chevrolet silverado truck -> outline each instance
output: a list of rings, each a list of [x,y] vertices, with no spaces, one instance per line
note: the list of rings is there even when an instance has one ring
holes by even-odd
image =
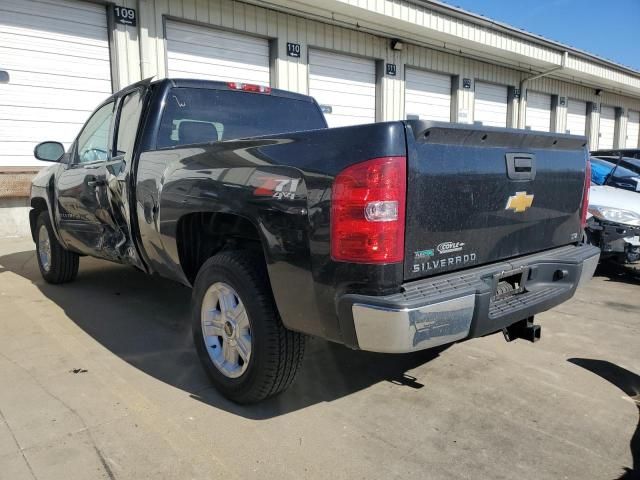
[[[502,331],[507,338],[539,339],[541,328],[533,323],[533,316],[571,298],[577,287],[593,276],[600,250],[581,241],[588,201],[589,176],[584,137],[414,120],[328,128],[319,105],[311,97],[245,83],[169,79],[137,83],[111,96],[95,110],[67,152],[59,142],[39,143],[34,152],[37,159],[55,162],[32,180],[30,221],[40,270],[47,283],[65,283],[77,277],[80,256],[88,255],[135,267],[149,274],[162,276],[192,288],[192,327],[195,346],[209,377],[222,394],[239,403],[256,402],[287,389],[301,366],[307,336],[320,337],[356,349],[390,353],[411,352]]]

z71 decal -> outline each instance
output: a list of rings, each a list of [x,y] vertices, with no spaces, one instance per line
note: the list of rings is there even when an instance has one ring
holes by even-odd
[[[285,199],[294,200],[296,191],[300,180],[298,179],[292,179],[272,177],[264,178],[260,185],[254,191],[254,196],[269,196],[280,200]]]

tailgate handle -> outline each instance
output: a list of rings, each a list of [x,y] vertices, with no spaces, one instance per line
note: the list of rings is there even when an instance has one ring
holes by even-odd
[[[515,160],[515,171],[518,172],[530,172],[532,168],[532,162],[531,158],[526,158],[516,157]]]
[[[507,174],[510,179],[523,181],[530,180],[534,180],[536,171],[535,164],[535,155],[526,153],[505,153],[506,160]]]

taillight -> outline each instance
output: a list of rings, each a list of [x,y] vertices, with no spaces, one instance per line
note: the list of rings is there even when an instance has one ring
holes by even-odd
[[[587,215],[589,203],[589,196],[591,180],[591,169],[590,160],[587,160],[586,164],[585,173],[584,189],[583,190],[582,204],[581,221],[583,230],[586,226]]]
[[[331,220],[331,255],[334,260],[355,263],[371,263],[376,264],[401,262],[404,257],[405,206],[406,196],[406,157],[384,157],[370,160],[350,166],[338,174],[335,180],[332,193]]]
[[[257,93],[270,94],[271,92],[271,87],[261,85],[253,84],[249,84],[237,82],[228,82],[227,85],[230,89],[239,90],[247,92]]]

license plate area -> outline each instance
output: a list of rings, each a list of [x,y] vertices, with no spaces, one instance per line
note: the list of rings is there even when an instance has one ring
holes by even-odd
[[[497,274],[493,276],[493,295],[491,299],[493,301],[499,300],[524,293],[526,290],[526,284],[529,274],[529,267],[522,267],[517,269]]]

